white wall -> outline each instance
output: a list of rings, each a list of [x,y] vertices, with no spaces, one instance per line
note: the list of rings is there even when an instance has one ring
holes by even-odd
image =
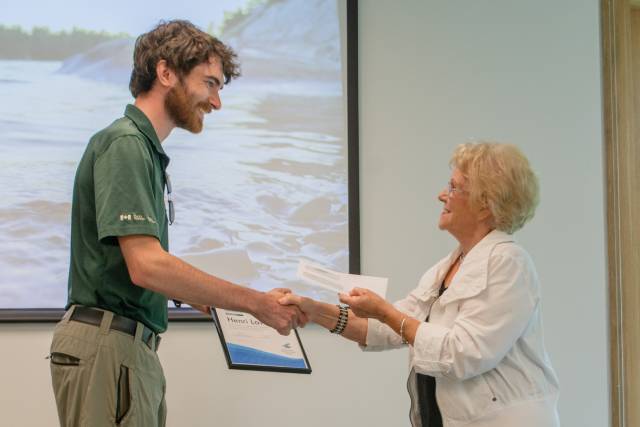
[[[392,296],[399,297],[410,289],[421,271],[441,257],[451,245],[451,239],[436,230],[437,215],[441,208],[435,197],[448,179],[447,161],[455,145],[471,137],[495,139],[519,145],[529,157],[541,180],[541,203],[535,219],[516,236],[532,255],[541,278],[547,347],[561,382],[560,412],[563,425],[571,427],[608,426],[608,385],[603,154],[601,116],[599,30],[598,0],[561,0],[516,1],[512,0],[440,1],[415,0],[399,2],[361,1],[360,78],[363,250],[366,273],[390,275]]]
[[[531,253],[537,265],[542,282],[548,349],[561,380],[561,418],[565,427],[600,427],[608,425],[608,411],[603,164],[601,116],[598,0],[467,0],[418,0],[412,1],[360,0],[360,59],[361,203],[363,272],[391,277],[390,298],[402,297],[414,286],[421,273],[450,249],[454,241],[435,227],[440,207],[435,196],[448,179],[448,159],[455,145],[470,137],[489,138],[516,143],[525,151],[540,176],[543,199],[536,218],[517,237]],[[312,376],[227,371],[219,343],[210,324],[172,324],[160,350],[168,382],[169,426],[389,426],[407,426],[406,351],[369,355],[315,327],[300,332],[314,369]],[[52,325],[0,325],[0,406],[3,426],[56,426],[46,356]]]

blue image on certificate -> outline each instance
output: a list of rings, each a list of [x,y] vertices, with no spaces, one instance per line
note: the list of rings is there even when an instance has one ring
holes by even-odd
[[[291,358],[263,351],[240,345],[228,343],[228,348],[231,359],[233,363],[252,365],[264,365],[276,367],[291,368],[306,368],[305,360],[301,358]]]

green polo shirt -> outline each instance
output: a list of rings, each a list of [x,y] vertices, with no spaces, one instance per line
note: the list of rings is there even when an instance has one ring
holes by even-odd
[[[167,299],[164,295],[147,290],[132,283],[117,238],[129,235],[147,235],[156,237],[164,249],[168,251],[168,224],[164,200],[165,170],[169,162],[151,123],[141,110],[132,105],[127,105],[123,118],[117,120],[91,138],[76,172],[73,194],[71,233],[71,253],[67,308],[73,304],[102,308],[123,316],[142,322],[156,332],[164,332],[167,327]]]

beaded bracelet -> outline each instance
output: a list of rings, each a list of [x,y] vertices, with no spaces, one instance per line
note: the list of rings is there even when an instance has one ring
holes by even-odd
[[[336,326],[328,332],[336,334],[342,334],[348,322],[348,306],[337,305],[340,311]]]

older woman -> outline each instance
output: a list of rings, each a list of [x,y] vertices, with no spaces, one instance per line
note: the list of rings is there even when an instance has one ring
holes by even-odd
[[[512,235],[533,217],[538,200],[538,182],[525,156],[515,146],[489,143],[471,143],[458,146],[451,159],[452,175],[447,187],[437,197],[443,204],[438,228],[448,231],[459,243],[458,247],[424,274],[417,287],[405,298],[392,305],[371,291],[356,288],[348,295],[340,295],[340,300],[351,308],[339,307],[290,294],[279,300],[283,304],[296,304],[315,322],[360,344],[365,351],[376,351],[408,345],[410,350],[409,390],[412,402],[410,415],[412,426],[481,427],[543,427],[559,425],[557,410],[558,382],[544,347],[538,277],[533,263],[526,251],[516,243]]]

